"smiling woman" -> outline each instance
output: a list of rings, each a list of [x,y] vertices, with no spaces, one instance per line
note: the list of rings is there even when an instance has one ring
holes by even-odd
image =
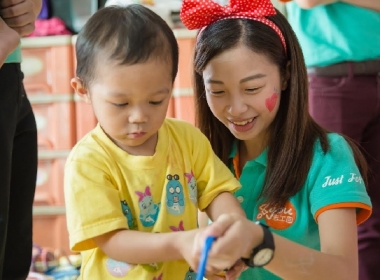
[[[223,270],[222,261],[226,258],[235,259],[239,257],[250,269],[244,270],[239,279],[275,280],[282,279],[357,279],[358,269],[357,242],[357,226],[371,215],[371,203],[365,189],[367,170],[365,159],[355,144],[340,135],[326,131],[311,118],[308,110],[307,73],[299,43],[286,18],[275,10],[269,0],[230,0],[230,6],[221,6],[210,0],[184,0],[181,12],[182,21],[190,29],[199,29],[194,56],[194,74],[197,123],[201,130],[209,139],[215,152],[241,182],[242,186],[235,194],[244,209],[249,220],[233,215],[222,216],[208,227],[203,240],[210,234],[217,237],[209,256],[209,267]],[[360,174],[360,179],[353,181],[351,174]],[[233,273],[242,272],[237,265],[232,268]]]

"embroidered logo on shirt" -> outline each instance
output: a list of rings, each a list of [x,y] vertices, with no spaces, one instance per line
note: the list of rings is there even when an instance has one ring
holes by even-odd
[[[355,173],[350,173],[350,177],[347,179],[346,180],[344,175],[342,175],[338,177],[326,176],[325,179],[324,183],[322,184],[322,188],[330,187],[340,185],[344,182],[346,181],[349,183],[353,183],[353,182],[361,184],[363,184],[363,180],[361,176]]]
[[[148,185],[143,193],[138,191],[134,192],[138,195],[139,199],[139,200],[138,204],[140,209],[140,213],[139,218],[141,222],[144,227],[150,227],[154,225],[157,219],[159,211],[159,204],[155,204],[153,201],[153,198],[150,191],[150,187]]]
[[[288,201],[284,207],[277,208],[271,207],[265,203],[260,205],[258,209],[259,209],[259,213],[257,214],[256,219],[259,220],[264,219],[269,227],[279,230],[283,230],[289,228],[295,222],[296,218],[296,210],[292,203]]]
[[[132,267],[131,265],[123,262],[118,261],[108,258],[106,261],[106,266],[107,270],[112,276],[120,278],[126,276],[129,271]]]
[[[129,206],[126,201],[127,200],[123,200],[122,202],[121,200],[121,204],[122,210],[124,215],[127,219],[129,229],[133,229],[136,228],[136,221],[132,214],[132,212]]]
[[[322,188],[333,186],[339,185],[343,183],[343,181],[344,175],[340,175],[342,176],[336,177],[334,178],[330,176],[326,176],[325,178],[325,182],[322,184]]]
[[[189,189],[190,195],[190,199],[196,206],[197,204],[197,184],[196,179],[192,170],[190,173],[186,173],[184,174],[187,179],[187,184]]]
[[[183,187],[179,181],[180,177],[176,174],[174,175],[168,174],[167,176],[168,182],[166,186],[166,205],[169,213],[173,215],[179,215],[183,213],[184,211],[185,203]]]

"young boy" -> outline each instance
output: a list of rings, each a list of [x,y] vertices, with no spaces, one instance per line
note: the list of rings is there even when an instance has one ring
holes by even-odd
[[[178,46],[172,31],[162,18],[141,5],[132,5],[125,8],[112,6],[102,9],[93,15],[78,36],[76,47],[77,59],[77,77],[72,80],[73,89],[87,102],[91,104],[99,124],[74,147],[67,161],[65,176],[65,194],[71,249],[82,253],[81,279],[153,279],[169,280],[193,278],[196,261],[192,259],[193,243],[198,228],[197,219],[198,209],[206,211],[212,220],[224,213],[234,212],[244,216],[239,204],[232,194],[241,186],[229,170],[215,155],[204,135],[196,128],[182,121],[165,118],[178,66]]]

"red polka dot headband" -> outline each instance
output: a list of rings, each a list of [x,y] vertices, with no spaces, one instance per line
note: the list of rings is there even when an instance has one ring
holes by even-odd
[[[281,31],[273,22],[266,18],[266,16],[272,16],[276,14],[276,12],[270,0],[230,0],[230,6],[222,6],[211,0],[183,0],[180,14],[182,22],[189,30],[196,29],[202,29],[219,20],[235,18],[244,18],[259,21],[272,28],[279,36],[286,52],[286,45],[284,37]]]

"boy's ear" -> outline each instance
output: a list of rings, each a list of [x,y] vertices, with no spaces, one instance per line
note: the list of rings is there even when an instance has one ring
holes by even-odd
[[[282,78],[281,90],[284,91],[287,87],[289,82],[290,76],[290,61],[288,61],[286,68],[285,74]]]
[[[85,103],[90,104],[91,104],[91,98],[89,93],[85,87],[82,80],[78,77],[74,77],[76,78],[72,78],[70,83],[72,88],[76,91],[74,92],[79,95],[79,96]]]

